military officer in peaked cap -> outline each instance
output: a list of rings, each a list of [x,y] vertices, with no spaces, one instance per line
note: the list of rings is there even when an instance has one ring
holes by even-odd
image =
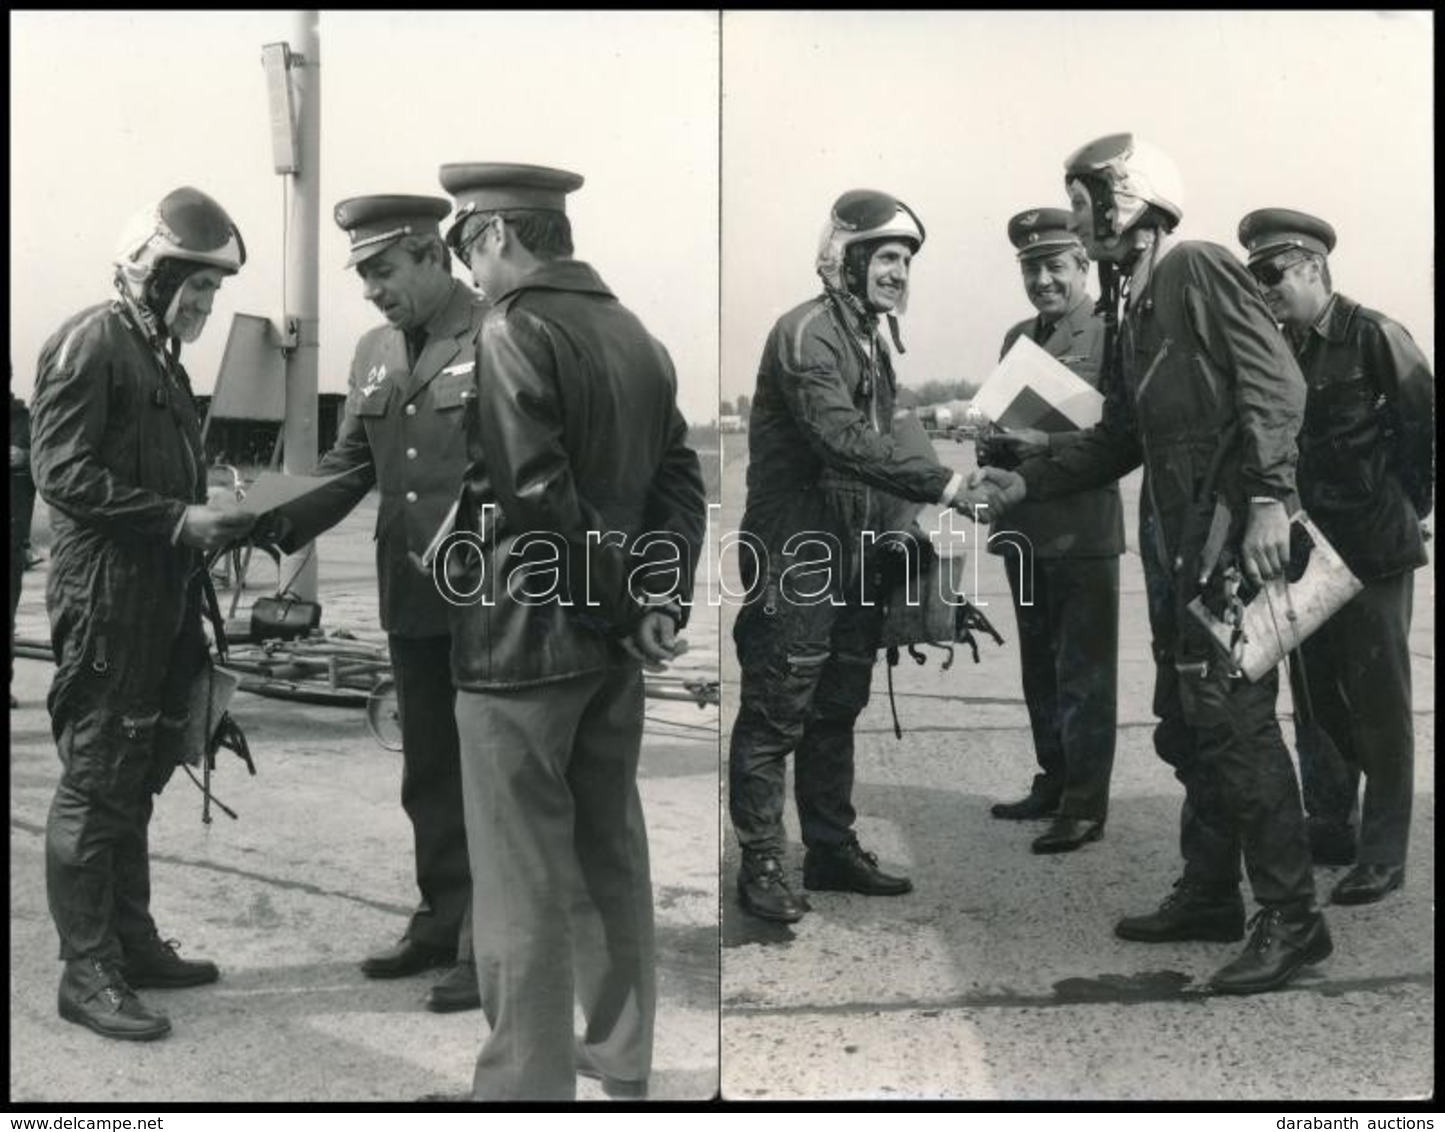
[[[991,807],[994,817],[1017,820],[1052,816],[1053,822],[1031,847],[1038,853],[1068,852],[1103,836],[1115,744],[1118,613],[1118,557],[1123,549],[1122,507],[1116,482],[1055,501],[1021,503],[990,534],[989,550],[1004,557],[1018,623],[1024,689],[1039,768],[1027,797]],[[1000,354],[1006,355],[1020,337],[1028,337],[1091,386],[1098,387],[1103,371],[1105,329],[1088,289],[1089,259],[1078,236],[1070,228],[1069,210],[1036,207],[1013,216],[1006,230],[1015,249],[1026,294],[1038,313],[1008,330]],[[980,442],[981,460],[1005,466],[1076,443],[1081,432],[1017,428]]]
[[[1303,507],[1365,587],[1301,647],[1291,672],[1303,792],[1315,864],[1355,866],[1332,890],[1335,904],[1369,903],[1380,899],[1403,882],[1412,804],[1414,742],[1410,649],[1414,570],[1428,562],[1420,524],[1433,508],[1434,391],[1430,366],[1406,330],[1390,318],[1334,291],[1327,258],[1337,240],[1329,222],[1286,208],[1264,208],[1243,217],[1238,234],[1273,315],[1282,323],[1308,385],[1304,424],[1299,436],[1299,491]],[[1365,779],[1363,811],[1357,805],[1361,773]]]
[[[347,199],[336,205],[335,220],[351,237],[347,268],[356,268],[365,298],[380,310],[387,324],[368,330],[358,342],[351,369],[346,412],[335,445],[316,468],[319,476],[354,470],[355,474],[282,510],[281,546],[292,551],[341,521],[374,486],[381,491],[376,543],[381,625],[387,633],[403,734],[402,804],[413,826],[419,903],[399,944],[362,962],[363,973],[375,979],[407,976],[432,967],[456,964],[427,992],[427,1007],[436,1011],[471,1009],[479,1004],[470,935],[471,888],[449,658],[451,644],[448,603],[408,555],[420,558],[456,497],[465,466],[464,405],[475,392],[474,344],[487,304],[454,276],[438,223],[451,209],[443,198],[408,195],[377,195]]]
[[[458,201],[447,241],[493,304],[479,339],[476,435],[458,527],[469,532],[492,511],[482,553],[492,599],[459,607],[453,655],[469,847],[478,908],[476,944],[482,1003],[492,1028],[476,1060],[472,1096],[486,1100],[563,1100],[575,1097],[577,1072],[597,1077],[608,1096],[645,1096],[651,1067],[656,994],[653,913],[647,838],[636,778],[643,730],[643,660],[665,664],[678,652],[706,521],[701,469],[676,402],[677,379],[666,350],[617,299],[590,266],[575,259],[564,197],[583,183],[578,174],[524,164],[443,165],[440,182]],[[567,562],[549,599],[528,601],[513,590],[536,548],[546,563]],[[677,563],[635,588],[628,571],[670,561]],[[572,1031],[577,1001],[587,1021],[580,1039]]]

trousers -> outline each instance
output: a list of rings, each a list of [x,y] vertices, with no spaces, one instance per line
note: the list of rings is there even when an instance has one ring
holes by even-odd
[[[388,639],[403,739],[402,805],[412,825],[419,904],[409,920],[406,936],[435,947],[456,948],[458,960],[471,957],[471,908],[472,890],[462,798],[460,750],[455,713],[455,692],[451,681],[449,635],[415,638],[392,635]]]
[[[161,792],[178,766],[186,717],[186,691],[205,649],[197,607],[177,635],[170,624],[153,626],[151,634],[131,628],[122,630],[78,607],[51,608],[57,667],[49,705],[62,769],[46,822],[46,896],[59,937],[61,959],[97,958],[121,963],[126,944],[143,941],[156,931],[149,909],[151,890],[147,834],[155,795]]]
[[[579,1001],[587,1024],[581,1042],[595,1065],[608,1077],[643,1081],[650,1075],[656,1003],[654,920],[647,835],[637,781],[643,722],[643,679],[640,667],[627,666],[516,689],[457,694],[457,720],[463,749],[462,779],[475,906],[487,911],[475,924],[475,954],[482,1007],[491,1028],[474,1065],[473,1091],[476,1098],[491,1101],[575,1099],[574,1005]]]
[[[743,606],[733,631],[743,675],[728,756],[728,807],[736,837],[746,854],[777,857],[784,849],[783,804],[787,756],[794,755],[793,788],[804,845],[823,848],[840,844],[850,836],[857,816],[853,808],[853,727],[868,701],[882,616],[881,605],[759,600]]]
[[[1360,816],[1358,860],[1363,864],[1403,865],[1406,860],[1414,787],[1414,742],[1411,668],[1408,642],[1413,608],[1413,571],[1371,581],[1304,643],[1290,670],[1305,809],[1312,821],[1342,825],[1352,823],[1357,811],[1361,774],[1365,778],[1364,803]]]
[[[1014,551],[1005,555],[1005,568],[1013,598],[1019,636],[1023,686],[1039,770],[1031,793],[1060,797],[1059,816],[1103,822],[1107,816],[1116,735],[1119,566],[1117,557],[1032,560],[1032,605],[1022,605],[1020,557]]]

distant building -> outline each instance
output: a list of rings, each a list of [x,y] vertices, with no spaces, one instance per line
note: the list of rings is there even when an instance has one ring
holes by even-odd
[[[281,427],[281,423],[245,420],[223,420],[210,421],[206,435],[206,457],[208,464],[225,463],[241,466],[263,467],[269,464]],[[320,393],[318,397],[318,458],[334,445],[343,415],[346,395],[341,393]],[[195,397],[203,419],[209,411],[211,396],[202,395]]]
[[[719,431],[723,433],[742,433],[745,427],[742,416],[734,414],[724,414],[719,417]]]

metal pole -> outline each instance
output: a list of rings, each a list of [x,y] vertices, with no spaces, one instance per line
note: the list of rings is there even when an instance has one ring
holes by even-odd
[[[320,151],[320,91],[319,10],[304,10],[293,13],[291,80],[297,110],[298,168],[290,177],[287,210],[284,288],[286,302],[285,331],[290,348],[287,356],[284,434],[284,472],[303,475],[315,472],[318,443],[318,380],[319,302],[318,294]],[[315,600],[317,593],[317,559],[314,543],[287,557],[280,568],[282,581],[290,580],[290,589],[305,600]]]

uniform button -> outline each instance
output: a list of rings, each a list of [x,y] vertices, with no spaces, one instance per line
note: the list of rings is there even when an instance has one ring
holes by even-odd
[[[415,404],[408,404],[405,409],[406,415],[413,416],[417,413],[417,408]]]
[[[405,496],[408,503],[415,503],[418,498],[416,491],[408,491]]]
[[[413,459],[417,458],[417,450],[414,448],[408,448],[406,451],[406,457],[409,459]]]

